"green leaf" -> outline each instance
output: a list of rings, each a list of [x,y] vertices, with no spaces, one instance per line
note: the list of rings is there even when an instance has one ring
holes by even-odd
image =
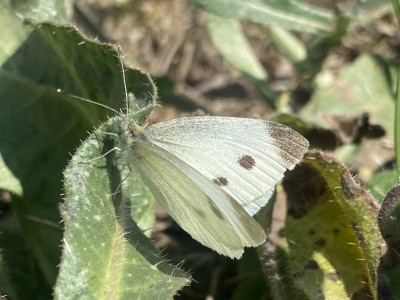
[[[22,256],[20,251],[16,253],[6,253],[4,254],[3,250],[0,254],[0,295],[6,295],[12,299],[19,299],[17,291],[19,282],[21,289],[24,285],[21,279],[21,276],[18,276],[18,270],[23,268],[18,267],[18,263],[22,261],[25,263],[27,262],[27,257]],[[1,231],[3,232],[6,226],[5,227],[3,223],[5,218],[9,229],[11,227],[15,224],[15,216],[14,218],[7,216],[7,217],[3,215],[0,224]],[[2,249],[7,249],[7,244],[13,243],[13,241],[9,240],[4,241],[4,236],[0,241],[1,250]],[[24,241],[18,240],[20,250],[24,248]],[[14,259],[10,259],[10,256],[14,256]],[[14,237],[14,244],[16,239],[15,238],[18,234]],[[6,238],[10,236],[9,234],[5,236]],[[27,282],[29,282],[29,278],[26,278]],[[13,272],[9,272],[11,268]],[[11,279],[13,277],[14,281]],[[6,255],[8,256],[6,259]],[[32,292],[31,290],[28,292]]]
[[[373,20],[376,20],[377,16],[382,15],[386,13],[390,13],[392,8],[389,0],[365,0],[363,1],[357,1],[355,7],[349,13],[355,21],[361,21],[365,23],[369,22],[373,22]]]
[[[328,72],[320,73],[317,79],[317,88],[311,100],[307,104],[301,112],[301,116],[317,121],[320,125],[327,125],[331,121],[328,116],[335,115],[356,115],[366,111],[369,115],[372,123],[381,124],[389,135],[393,136],[393,125],[394,115],[387,113],[394,111],[394,106],[393,97],[384,73],[382,66],[372,56],[364,55],[358,58],[351,64],[344,67],[337,76]],[[379,99],[379,106],[377,106],[377,99]]]
[[[377,199],[379,203],[382,203],[388,192],[396,183],[397,181],[397,172],[394,170],[384,170],[373,175],[373,176],[366,184],[366,189],[373,195],[375,199]]]
[[[269,34],[271,39],[277,47],[282,53],[284,55],[289,58],[289,60],[295,63],[299,63],[303,61],[307,58],[307,50],[304,44],[295,35],[291,33],[287,30],[277,27],[269,27]]]
[[[223,17],[248,20],[259,23],[280,27],[287,29],[317,33],[318,32],[332,32],[334,28],[333,15],[328,11],[296,1],[284,0],[277,1],[271,0],[195,0],[190,0],[190,2],[209,12]]]
[[[8,229],[6,223],[0,224],[3,253],[19,253],[18,249],[27,243],[24,257],[29,258],[28,262],[18,264],[18,268],[10,268],[11,277],[25,288],[16,288],[17,293],[34,290],[34,286],[40,286],[44,293],[30,294],[33,299],[41,299],[49,297],[57,276],[61,252],[62,230],[60,226],[59,204],[61,200],[63,171],[72,152],[95,126],[108,119],[110,109],[88,103],[57,92],[59,90],[95,101],[118,110],[125,105],[125,94],[118,54],[111,46],[95,43],[82,36],[75,28],[68,26],[57,26],[46,23],[34,24],[22,21],[9,15],[16,32],[23,32],[15,39],[10,33],[0,44],[14,44],[2,52],[2,64],[0,72],[0,113],[0,148],[1,162],[0,187],[9,190],[14,194],[13,209],[22,228],[17,235]],[[148,75],[139,71],[126,70],[127,90],[140,101],[152,103],[157,96],[155,87]],[[140,222],[149,229],[154,218],[144,211]],[[10,240],[20,240],[20,244],[6,242]],[[6,263],[14,257],[6,256]]]
[[[11,298],[14,299],[18,299],[17,295],[14,290],[11,282],[10,275],[8,268],[4,260],[3,255],[0,254],[0,295],[7,295]]]
[[[208,31],[214,44],[227,60],[246,75],[255,80],[264,81],[268,79],[268,75],[248,42],[242,30],[240,23],[234,19],[228,19],[214,15],[208,13],[207,20]]]
[[[208,13],[207,24],[209,34],[216,48],[219,50],[226,60],[248,77],[260,88],[270,101],[273,101],[276,97],[269,86],[267,81],[268,75],[249,44],[242,30],[240,23],[234,19],[228,19],[214,15]]]
[[[2,266],[0,271],[1,275],[0,291],[4,294],[8,295],[11,299],[45,299],[49,298],[52,292],[52,288],[48,283],[40,271],[40,267],[26,238],[18,218],[11,211],[5,212],[4,211],[0,220],[0,228],[1,232],[0,245],[2,260]],[[19,199],[13,199],[18,201]]]
[[[400,21],[400,2],[397,0],[391,0],[392,5],[396,16],[397,20]]]
[[[396,69],[397,70],[391,72],[396,72],[394,77],[397,79],[393,81],[396,83],[395,90],[395,125],[394,123],[395,130],[394,128],[395,136],[395,154],[397,169],[397,178],[400,179],[400,167],[399,169],[400,163],[400,69],[398,65]],[[391,0],[392,3],[396,17],[398,22],[400,21],[400,1],[398,0]]]
[[[17,51],[4,62],[0,71],[0,92],[2,96],[0,126],[0,150],[3,164],[0,168],[3,172],[0,186],[21,197],[14,204],[15,212],[19,216],[27,238],[47,280],[49,285],[54,284],[57,272],[56,267],[59,263],[60,251],[58,246],[62,232],[58,225],[60,219],[58,209],[61,191],[62,171],[72,150],[93,126],[105,112],[89,108],[78,109],[82,104],[73,103],[57,93],[55,89],[59,88],[94,99],[101,93],[101,87],[95,93],[88,89],[101,83],[101,79],[107,81],[112,75],[105,76],[104,71],[114,67],[114,76],[120,76],[117,65],[117,59],[111,55],[111,59],[101,67],[100,61],[102,56],[106,56],[104,46],[94,49],[94,45],[85,44],[78,48],[78,43],[85,40],[71,27],[58,27],[48,24],[42,24],[36,27],[26,24],[32,33],[22,42]],[[117,96],[122,91],[122,81],[119,85],[107,89],[103,95],[115,100],[123,98],[121,94]],[[92,52],[88,51],[86,57],[79,52],[92,46]],[[97,73],[89,67],[98,64]]]
[[[316,81],[317,86],[312,98],[300,113],[301,117],[322,127],[327,128],[335,129],[344,134],[348,131],[348,121],[352,118],[358,119],[360,115],[367,113],[369,117],[370,124],[376,124],[382,126],[386,132],[386,139],[391,140],[394,135],[394,106],[393,95],[389,84],[386,79],[384,66],[371,56],[367,55],[363,55],[358,58],[351,64],[345,67],[336,75],[328,71],[320,73]],[[367,162],[365,166],[374,169],[380,166],[381,161],[391,159],[393,155],[391,151],[386,151],[381,145],[381,140],[363,139],[362,144],[347,144],[342,147],[335,153],[337,157],[346,163],[357,160]]]
[[[36,22],[51,21],[59,23],[67,23],[72,13],[72,0],[56,0],[58,1],[44,0],[29,1],[23,0],[5,0],[6,3],[0,4],[0,10],[2,5],[4,9],[4,7],[9,7],[15,14],[21,17],[29,18]],[[13,29],[8,32],[13,32]]]
[[[129,168],[129,149],[122,149],[118,153],[115,147],[121,147],[113,134],[121,134],[122,127],[128,126],[126,115],[110,119],[92,134],[79,148],[65,171],[65,186],[66,198],[62,208],[65,230],[63,258],[55,291],[56,299],[71,299],[83,297],[98,299],[170,299],[181,287],[189,282],[188,275],[176,267],[170,266],[160,257],[148,238],[142,232],[150,229],[154,225],[153,197],[138,175]],[[143,123],[143,118],[153,106],[154,102],[143,102],[139,105],[137,100],[134,107],[139,111],[132,113],[128,117]]]
[[[12,54],[17,50],[20,45],[26,38],[32,30],[28,27],[21,26],[21,19],[16,16],[15,12],[12,8],[9,3],[4,4],[0,4],[0,24],[1,28],[11,28],[14,30],[2,30],[2,43],[0,43],[0,64],[2,64],[9,59]]]
[[[287,175],[283,183],[288,199],[288,212],[285,231],[290,255],[290,270],[297,287],[301,289],[311,298],[322,296],[328,298],[337,297],[341,299],[367,298],[376,299],[377,273],[378,264],[383,252],[384,244],[378,228],[377,220],[378,206],[374,199],[355,182],[347,169],[327,154],[316,151],[310,151],[299,166]]]

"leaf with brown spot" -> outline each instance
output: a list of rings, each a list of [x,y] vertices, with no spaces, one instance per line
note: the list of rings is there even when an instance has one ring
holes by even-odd
[[[297,284],[309,295],[315,297],[319,290],[327,299],[333,296],[343,299],[349,299],[354,295],[370,299],[376,299],[377,271],[379,260],[383,253],[384,243],[378,228],[377,220],[378,206],[374,198],[355,182],[348,170],[331,156],[325,153],[317,151],[310,151],[306,155],[302,163],[285,177],[283,185],[287,195],[288,211],[285,230],[291,261],[290,267],[292,274],[304,274],[296,279]],[[309,261],[315,261],[319,267],[318,271],[307,268]],[[337,276],[332,277],[332,274],[341,274]]]

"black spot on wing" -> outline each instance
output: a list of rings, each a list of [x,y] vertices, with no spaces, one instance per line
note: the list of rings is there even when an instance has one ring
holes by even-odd
[[[213,182],[219,186],[227,186],[229,182],[228,182],[227,178],[221,176],[219,177],[218,177],[214,179],[213,178]]]
[[[249,170],[253,168],[255,165],[255,161],[253,157],[249,155],[243,155],[243,156],[239,158],[238,162],[242,168]]]

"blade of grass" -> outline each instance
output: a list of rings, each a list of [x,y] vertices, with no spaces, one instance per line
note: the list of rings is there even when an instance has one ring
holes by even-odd
[[[391,1],[395,12],[395,14],[397,18],[397,19],[399,23],[400,17],[400,1],[398,0],[393,0]]]
[[[400,140],[399,136],[400,132],[400,93],[399,95],[400,87],[400,69],[398,70],[397,83],[396,89],[395,116],[395,152],[396,158],[397,172],[397,176],[400,181],[400,167],[399,169],[400,163]],[[400,0],[391,0],[392,3],[396,17],[397,17],[398,23],[400,23]]]
[[[400,163],[400,137],[399,139],[400,131],[400,92],[399,94],[400,86],[400,68],[398,71],[397,81],[396,92],[395,113],[395,151],[397,170],[397,177],[400,181],[400,167],[399,169]]]

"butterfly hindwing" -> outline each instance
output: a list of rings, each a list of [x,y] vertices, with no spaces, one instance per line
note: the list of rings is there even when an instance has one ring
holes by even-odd
[[[233,199],[215,184],[191,167],[163,149],[146,142],[136,142],[134,152],[135,160],[132,166],[140,172],[144,181],[149,187],[158,201],[177,223],[195,239],[204,245],[224,255],[234,258],[240,258],[244,248],[261,244],[265,239],[264,229]]]

